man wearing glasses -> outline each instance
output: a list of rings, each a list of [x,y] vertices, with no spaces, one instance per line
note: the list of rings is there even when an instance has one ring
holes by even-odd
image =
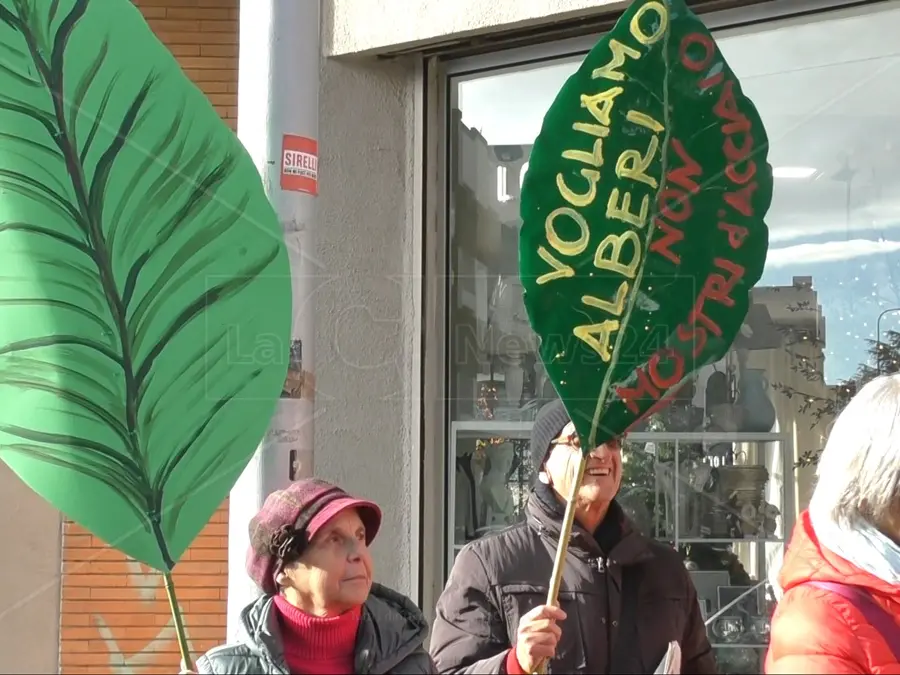
[[[526,506],[525,521],[471,542],[459,553],[438,604],[429,648],[440,673],[532,673],[548,658],[550,673],[653,673],[665,655],[671,640],[680,644],[682,672],[703,674],[718,672],[701,615],[695,588],[676,550],[652,540],[637,532],[615,500],[622,478],[621,444],[618,439],[591,450],[582,484],[576,494],[576,519],[569,546],[558,608],[545,605],[565,507],[565,498],[571,491],[580,450],[575,429],[560,400],[542,407],[532,429],[530,449],[538,476]]]

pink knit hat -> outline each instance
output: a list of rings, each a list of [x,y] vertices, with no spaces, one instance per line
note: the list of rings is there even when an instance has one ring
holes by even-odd
[[[300,553],[319,530],[339,514],[349,509],[356,509],[366,529],[366,543],[370,545],[380,527],[382,516],[380,508],[373,502],[352,497],[340,488],[320,479],[311,478],[297,481],[284,490],[274,492],[267,497],[261,511],[249,522],[250,546],[246,563],[248,574],[265,594],[274,594],[277,590],[275,575],[280,571],[283,558],[287,552]]]

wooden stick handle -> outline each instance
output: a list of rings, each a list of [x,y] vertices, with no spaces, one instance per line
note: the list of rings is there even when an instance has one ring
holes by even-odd
[[[557,607],[559,591],[561,586],[568,548],[575,517],[576,501],[576,495],[581,485],[587,464],[587,455],[580,452],[574,481],[568,498],[555,557],[546,604]],[[547,660],[538,665],[535,671],[536,675],[546,675],[547,667]]]
[[[188,644],[182,616],[175,592],[174,583],[170,572],[168,571],[163,573],[166,591],[172,614],[182,662],[182,668],[186,670],[192,670],[193,666],[190,655],[190,649]]]

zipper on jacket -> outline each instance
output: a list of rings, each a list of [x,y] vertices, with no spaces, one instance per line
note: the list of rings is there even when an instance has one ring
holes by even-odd
[[[608,559],[603,557],[589,559],[590,566],[603,576],[603,582],[606,592],[606,602],[604,623],[606,630],[606,637],[607,651],[605,669],[601,672],[610,673],[612,647],[613,631],[609,593],[610,578],[606,574],[608,566]]]

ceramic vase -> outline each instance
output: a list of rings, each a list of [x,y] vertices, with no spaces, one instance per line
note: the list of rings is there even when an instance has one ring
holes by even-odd
[[[769,384],[764,370],[748,368],[742,372],[738,387],[738,393],[736,404],[741,409],[740,422],[740,431],[747,433],[769,433],[776,423],[776,410],[768,395]]]

